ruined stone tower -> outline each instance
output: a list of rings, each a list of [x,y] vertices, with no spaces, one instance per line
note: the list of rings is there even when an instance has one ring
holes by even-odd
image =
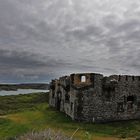
[[[74,120],[90,122],[102,122],[122,120],[136,119],[140,119],[140,76],[117,75],[112,75],[108,77],[104,77],[103,75],[94,73],[81,73],[77,74],[72,74],[69,76],[60,77],[58,81],[57,79],[51,81],[50,87],[49,102],[50,106],[52,106],[65,113],[69,116]]]

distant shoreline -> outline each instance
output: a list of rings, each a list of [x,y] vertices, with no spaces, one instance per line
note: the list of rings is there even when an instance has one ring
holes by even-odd
[[[5,96],[14,95],[25,94],[38,93],[48,93],[49,91],[50,90],[42,89],[17,89],[16,91],[12,90],[7,91],[5,90],[1,90],[0,92],[0,96]]]
[[[35,83],[26,83],[22,84],[0,84],[0,92],[1,90],[10,91],[17,91],[19,89],[41,89],[48,90],[49,88],[49,84]]]

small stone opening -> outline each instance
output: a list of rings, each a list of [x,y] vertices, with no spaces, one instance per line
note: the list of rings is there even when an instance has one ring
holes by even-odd
[[[135,77],[133,75],[132,77],[132,81],[135,81]]]
[[[121,81],[121,76],[119,75],[118,81]]]
[[[70,99],[70,97],[68,93],[66,93],[65,96],[65,102],[68,103],[69,103]]]
[[[133,94],[132,96],[128,96],[127,99],[127,110],[129,111],[133,111],[133,105],[135,101],[135,98]]]
[[[126,81],[128,81],[128,76],[126,76]]]
[[[123,102],[119,102],[121,103],[117,103],[117,111],[120,112],[124,112]]]
[[[52,92],[52,98],[54,98],[55,94],[56,93]]]
[[[57,93],[57,107],[56,105],[57,109],[58,110],[60,111],[61,104],[61,100],[62,94],[59,90]]]
[[[70,85],[67,85],[65,88],[66,92],[69,92],[70,90]]]
[[[132,101],[130,102],[134,102],[134,96],[128,96],[127,98],[127,102]]]
[[[109,89],[105,94],[106,100],[109,101],[111,100],[111,93]]]
[[[81,76],[81,82],[86,82],[86,76]]]
[[[73,102],[71,102],[71,113],[73,110]]]

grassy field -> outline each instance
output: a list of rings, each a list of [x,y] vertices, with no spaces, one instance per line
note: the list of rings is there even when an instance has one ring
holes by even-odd
[[[117,140],[118,138],[129,137],[140,137],[140,121],[133,121],[117,122],[105,124],[96,124],[80,123],[72,121],[71,119],[64,114],[59,112],[54,109],[49,107],[47,102],[46,102],[48,99],[47,94],[41,94],[36,94],[26,95],[10,96],[0,97],[0,111],[2,115],[0,117],[0,140],[1,140],[6,137],[12,137],[21,135],[30,131],[39,131],[50,128],[54,130],[55,131],[60,131],[66,135],[71,136],[76,129],[78,128],[78,132],[73,136],[76,138],[82,140]],[[4,108],[4,106],[6,107],[8,108]],[[1,107],[2,104],[2,109]]]

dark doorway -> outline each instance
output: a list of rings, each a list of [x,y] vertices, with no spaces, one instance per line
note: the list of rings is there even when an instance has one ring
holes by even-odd
[[[57,93],[57,105],[56,103],[57,107],[56,105],[57,110],[59,110],[60,112],[61,102],[62,93],[60,91],[58,92]]]
[[[136,98],[134,95],[130,95],[132,96],[128,96],[127,99],[127,111],[131,112],[132,110],[133,112],[133,106],[135,102]]]
[[[60,112],[61,100],[59,99],[57,99],[57,110],[59,110]]]

